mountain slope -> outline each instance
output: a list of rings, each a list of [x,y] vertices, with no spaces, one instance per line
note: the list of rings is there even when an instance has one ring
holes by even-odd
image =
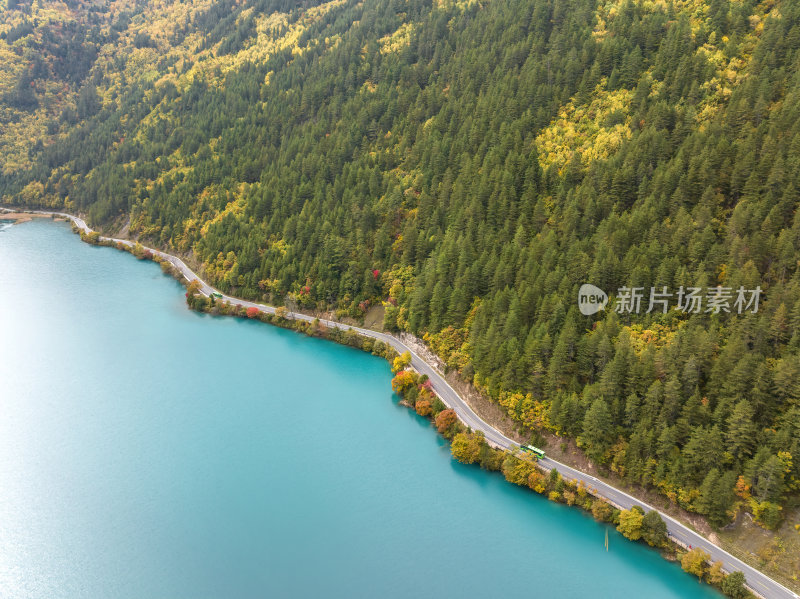
[[[800,124],[798,8],[791,3],[765,1],[595,2],[588,0],[501,0],[488,2],[344,1],[299,4],[260,0],[211,4],[167,2],[130,20],[119,37],[103,45],[79,94],[97,98],[94,109],[32,150],[30,169],[6,167],[0,184],[5,201],[79,210],[100,226],[128,214],[133,235],[196,257],[213,285],[241,296],[361,316],[372,306],[384,304],[384,326],[419,333],[453,367],[495,399],[527,430],[547,430],[575,439],[591,459],[631,483],[651,488],[720,526],[745,509],[765,527],[775,528],[800,499],[800,277],[798,273]],[[714,288],[763,289],[758,311],[615,313],[621,287]],[[589,282],[613,295],[608,309],[590,317],[578,311],[577,292]]]

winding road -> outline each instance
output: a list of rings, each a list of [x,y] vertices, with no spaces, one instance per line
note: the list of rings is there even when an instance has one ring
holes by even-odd
[[[383,341],[400,353],[409,352],[412,358],[411,366],[420,373],[428,375],[434,390],[446,405],[454,410],[462,421],[474,430],[483,432],[487,441],[494,446],[511,451],[519,449],[519,444],[507,437],[480,418],[448,383],[440,372],[399,339],[392,335],[352,326],[338,322],[320,319],[326,326],[345,330],[350,329],[362,335]],[[659,511],[667,526],[668,533],[672,539],[687,547],[700,547],[710,555],[712,561],[721,561],[726,572],[740,571],[744,573],[748,587],[758,595],[767,599],[798,599],[800,596],[756,569],[738,559],[693,530],[664,513]],[[546,469],[556,468],[565,479],[577,482],[581,481],[596,494],[621,509],[629,509],[636,504],[647,512],[656,509],[595,477],[549,458],[543,458],[539,463]],[[200,284],[200,292],[207,296],[217,291],[194,273],[180,258],[152,248],[146,248],[154,254],[173,265],[188,281],[197,280]],[[41,214],[61,217],[72,221],[79,230],[85,233],[93,232],[81,218],[66,213],[39,211],[27,211]],[[266,313],[275,314],[274,307],[223,295],[223,299],[244,307],[254,307]],[[315,317],[306,314],[289,312],[287,316],[296,320],[314,321]],[[133,241],[102,237],[100,239],[133,246]]]

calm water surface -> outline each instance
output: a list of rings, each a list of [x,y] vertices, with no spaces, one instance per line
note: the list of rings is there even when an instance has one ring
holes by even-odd
[[[626,541],[611,529],[609,553],[604,550],[605,528],[577,510],[556,505],[480,469],[458,465],[428,423],[396,403],[387,362],[358,351],[254,322],[195,314],[185,309],[182,288],[156,266],[117,251],[83,245],[64,223],[37,221],[0,229],[0,598],[181,598],[386,597],[646,597],[651,599],[719,596],[646,548]]]

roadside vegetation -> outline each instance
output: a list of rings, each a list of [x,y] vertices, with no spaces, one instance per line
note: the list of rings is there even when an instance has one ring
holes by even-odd
[[[685,571],[716,587],[727,596],[739,599],[754,597],[744,586],[745,579],[742,572],[724,573],[721,562],[711,562],[708,554],[699,549],[683,549],[668,538],[666,523],[657,511],[646,512],[637,505],[628,510],[617,509],[581,482],[576,484],[563,478],[556,469],[548,470],[540,466],[537,461],[520,452],[508,452],[491,447],[480,431],[472,431],[459,421],[454,411],[446,407],[431,389],[426,375],[419,375],[408,367],[411,357],[406,353],[394,358],[392,388],[402,399],[402,403],[431,421],[437,432],[450,441],[452,457],[461,463],[479,465],[482,469],[501,473],[508,482],[527,488],[555,502],[578,507],[591,514],[596,520],[613,525],[626,539],[644,543],[660,551],[666,558],[678,560]]]

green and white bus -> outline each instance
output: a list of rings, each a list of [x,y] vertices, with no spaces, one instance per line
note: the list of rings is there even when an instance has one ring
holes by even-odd
[[[538,448],[531,445],[523,445],[519,448],[523,451],[533,456],[537,460],[541,459],[545,457],[545,452]]]

